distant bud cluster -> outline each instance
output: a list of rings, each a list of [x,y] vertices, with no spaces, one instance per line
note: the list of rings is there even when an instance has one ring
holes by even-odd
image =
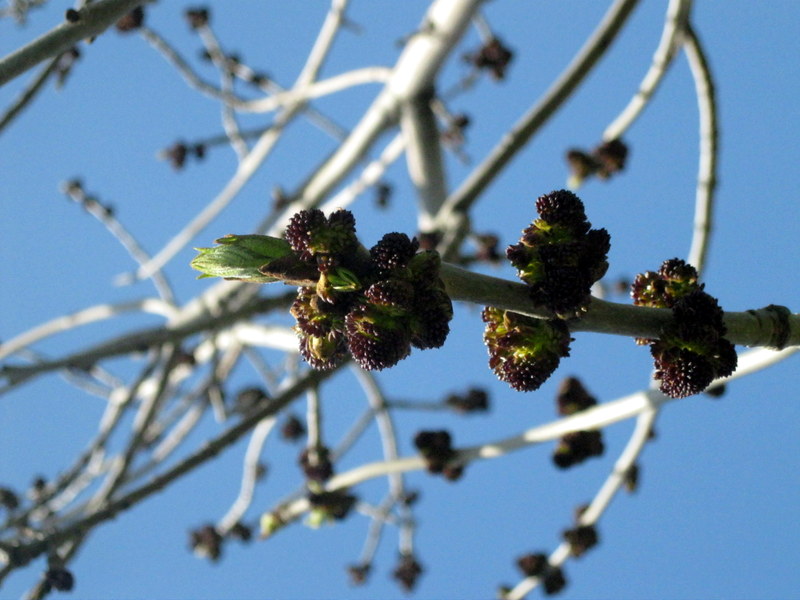
[[[568,317],[580,312],[588,303],[592,284],[604,275],[608,267],[606,257],[610,247],[610,237],[606,229],[591,229],[591,225],[586,218],[582,201],[574,193],[564,190],[559,190],[538,198],[535,205],[539,215],[523,233],[519,243],[508,247],[506,254],[521,279],[530,286],[530,297],[536,304],[545,306],[561,316]]]
[[[568,150],[566,157],[571,173],[571,182],[576,186],[580,185],[585,179],[595,176],[604,180],[623,170],[625,166],[628,154],[628,146],[618,138],[601,143],[590,152],[575,148]]]
[[[561,437],[552,456],[554,464],[561,469],[565,469],[581,463],[589,458],[602,455],[604,451],[604,444],[602,438],[602,430],[581,430],[568,433]],[[570,377],[561,382],[556,400],[559,415],[569,416],[588,409],[598,404],[596,398],[590,395],[578,378]]]
[[[445,430],[429,431],[425,430],[417,433],[414,439],[414,444],[426,462],[427,471],[434,474],[442,474],[446,479],[454,481],[460,478],[463,473],[463,465],[457,461],[457,453],[452,447],[452,441],[449,432]]]
[[[315,287],[302,286],[291,309],[300,339],[300,352],[311,366],[318,369],[329,369],[341,363],[350,354],[361,367],[370,370],[379,370],[392,366],[409,355],[412,346],[421,349],[441,347],[447,337],[452,316],[452,304],[439,277],[440,258],[435,251],[418,252],[419,242],[401,233],[387,233],[366,255],[355,236],[355,221],[350,211],[340,210],[327,217],[319,209],[301,211],[292,218],[286,230],[286,239],[300,260],[313,265],[320,274]]]
[[[704,291],[704,284],[699,284],[697,271],[690,265],[676,258],[665,261],[658,272],[648,272],[637,275],[632,285],[631,294],[635,305],[672,309],[673,320],[662,329],[658,340],[639,339],[639,343],[649,344],[655,367],[655,378],[661,381],[660,388],[663,393],[673,398],[680,398],[699,393],[708,387],[715,378],[729,376],[735,371],[737,364],[737,355],[733,344],[723,337],[727,333],[723,318],[724,314],[716,299]]]
[[[562,591],[566,586],[567,582],[563,570],[559,567],[550,564],[547,556],[543,553],[529,553],[518,558],[516,562],[519,569],[525,577],[537,577],[541,579],[543,586],[545,595],[553,595]]]

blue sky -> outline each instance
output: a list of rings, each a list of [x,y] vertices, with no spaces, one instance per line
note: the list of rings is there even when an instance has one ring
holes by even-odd
[[[61,92],[50,89],[0,136],[3,256],[0,337],[4,341],[50,318],[96,304],[144,297],[153,293],[146,283],[115,288],[113,278],[134,268],[129,258],[103,228],[58,191],[62,181],[81,176],[87,190],[107,201],[148,251],[155,252],[222,188],[237,164],[230,148],[221,146],[177,174],[155,154],[177,139],[193,140],[221,133],[218,104],[195,93],[139,36],[111,33],[82,49],[83,56]],[[700,396],[669,404],[657,420],[657,437],[641,455],[642,488],[617,498],[600,522],[601,545],[565,567],[569,582],[563,598],[797,598],[796,538],[800,485],[797,474],[800,375],[796,358],[734,383],[719,401]],[[691,21],[705,45],[718,87],[721,146],[717,213],[705,282],[726,310],[744,310],[776,303],[798,310],[797,178],[800,80],[800,9],[796,2],[775,0],[769,3],[697,1]],[[265,542],[228,545],[218,565],[196,559],[187,549],[187,531],[222,516],[236,497],[246,443],[238,443],[217,459],[94,532],[71,567],[77,580],[76,598],[394,598],[402,595],[389,575],[397,559],[397,531],[386,528],[368,585],[351,587],[344,568],[358,559],[369,522],[360,514],[320,531],[296,525]],[[552,468],[549,443],[471,466],[455,484],[415,471],[406,484],[422,493],[414,509],[416,554],[425,567],[415,598],[487,598],[500,583],[517,584],[516,558],[529,551],[552,551],[576,507],[592,498],[633,430],[630,421],[605,430],[606,455],[564,472]],[[539,391],[521,395],[494,379],[487,367],[478,307],[458,306],[446,347],[415,354],[379,377],[388,398],[432,401],[477,384],[490,390],[491,413],[465,417],[421,411],[395,412],[401,455],[414,454],[411,441],[418,430],[448,428],[458,447],[499,439],[555,418],[553,398],[560,379],[576,374],[602,403],[647,387],[651,367],[648,352],[624,337],[576,334],[571,357]],[[632,149],[627,171],[607,182],[590,181],[579,191],[594,226],[607,228],[612,238],[609,280],[657,268],[665,258],[686,256],[690,244],[697,165],[697,105],[687,62],[679,55],[649,108],[624,136]],[[566,183],[563,153],[572,146],[591,147],[633,94],[650,63],[663,23],[664,3],[642,1],[610,52],[573,97],[485,193],[472,215],[475,231],[499,234],[503,246],[512,243],[534,216],[533,199]],[[487,2],[484,17],[516,55],[504,82],[482,78],[474,88],[450,101],[450,109],[473,117],[463,150],[476,165],[563,69],[608,8],[604,1],[566,2]],[[103,402],[49,375],[0,398],[0,484],[22,490],[38,475],[53,477],[82,450],[102,414]],[[327,1],[211,3],[213,26],[223,46],[288,87],[301,67],[329,3]],[[272,186],[294,189],[337,143],[303,121],[291,126],[278,150],[237,199],[192,245],[201,246],[226,233],[252,231],[269,206]],[[342,32],[322,76],[370,65],[392,66],[401,49],[395,42],[418,27],[427,1],[354,0],[348,13],[361,32]],[[352,207],[363,243],[370,246],[386,231],[416,232],[415,199],[401,160],[385,176],[395,189],[389,210],[377,210],[368,193]],[[259,487],[250,516],[255,518],[301,484],[295,461],[300,448],[272,438],[264,451],[270,474]],[[326,438],[335,443],[367,404],[351,373],[344,371],[323,389]],[[195,59],[201,45],[182,20],[183,1],[150,7],[146,22],[177,46],[210,81],[216,73]],[[126,317],[45,340],[35,349],[53,358],[141,325],[157,325],[156,317]],[[58,24],[68,3],[53,0],[22,28],[0,21],[0,55]],[[313,103],[344,127],[352,127],[380,88],[369,85]],[[187,267],[194,253],[188,247],[165,269],[183,303],[210,286]],[[444,68],[439,89],[447,89],[468,72],[459,57],[479,44],[473,29]],[[344,470],[380,456],[380,440],[373,428],[341,463]],[[20,597],[44,565],[38,563],[7,578],[0,597]],[[449,186],[455,188],[471,169],[449,153],[446,164]],[[209,418],[186,443],[190,449],[219,432],[220,426]],[[387,488],[381,479],[358,488],[359,496],[377,503]],[[0,106],[13,100],[30,73],[0,89]],[[257,373],[238,368],[230,389],[258,383]],[[141,363],[109,361],[108,369],[131,378]],[[270,122],[262,116],[242,120],[246,126]],[[507,266],[486,272],[513,279]]]

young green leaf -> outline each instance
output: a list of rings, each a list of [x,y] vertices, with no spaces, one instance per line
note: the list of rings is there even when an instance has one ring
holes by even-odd
[[[259,269],[275,260],[291,254],[292,250],[286,240],[260,235],[228,235],[214,241],[220,245],[210,248],[197,248],[200,254],[192,260],[191,267],[203,273],[198,278],[213,277],[219,277],[257,283],[269,283],[279,280],[265,275]]]

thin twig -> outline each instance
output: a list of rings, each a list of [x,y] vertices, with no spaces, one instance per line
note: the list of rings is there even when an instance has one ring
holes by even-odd
[[[110,233],[114,236],[133,259],[140,265],[147,263],[150,259],[149,255],[141,246],[136,239],[120,222],[109,207],[104,205],[94,197],[87,194],[80,181],[74,180],[63,183],[60,190],[77,203],[85,210],[103,224]],[[163,273],[159,270],[155,270],[149,276],[153,281],[156,290],[164,301],[174,305],[174,294],[170,285]]]
[[[344,208],[352,204],[358,196],[371,186],[379,182],[388,168],[401,156],[405,149],[405,139],[402,133],[398,133],[386,146],[379,157],[366,165],[357,178],[320,207],[323,212],[328,213],[340,208]]]
[[[700,41],[688,22],[685,28],[684,50],[692,72],[697,97],[699,116],[700,148],[693,235],[689,257],[689,261],[701,274],[704,270],[709,246],[709,240],[713,222],[714,201],[717,177],[718,135],[717,106],[715,88],[710,68]]]
[[[259,479],[261,468],[260,458],[264,445],[276,422],[275,416],[264,419],[258,423],[252,432],[244,458],[242,480],[239,494],[236,500],[224,517],[217,523],[217,531],[223,536],[240,522],[252,502],[256,483]]]
[[[422,93],[401,105],[400,127],[406,143],[406,161],[410,179],[416,190],[419,204],[418,217],[418,227],[420,231],[428,231],[432,228],[433,220],[446,198],[447,186],[442,154],[439,129],[431,106],[432,90],[427,93]]]
[[[436,217],[435,224],[436,229],[446,230],[449,224],[459,220],[456,215],[464,214],[491,182],[501,173],[503,168],[525,145],[540,128],[565,102],[609,48],[639,0],[616,0],[593,33],[566,69],[543,95],[517,122],[502,138],[485,159],[474,169],[466,180],[449,196]],[[457,249],[455,239],[445,257]]]
[[[587,526],[595,525],[608,507],[611,501],[623,485],[630,470],[635,463],[651,434],[654,422],[658,414],[658,408],[645,409],[638,417],[636,426],[625,448],[615,463],[611,473],[586,509],[582,511],[577,524]],[[540,577],[528,577],[519,582],[514,588],[504,595],[504,600],[520,600],[542,582]],[[563,541],[551,554],[548,562],[552,567],[561,567],[572,554],[569,542]]]
[[[405,101],[418,96],[422,91],[431,87],[445,59],[466,28],[472,15],[480,4],[480,0],[436,0],[430,7],[423,22],[427,26],[410,39],[394,67],[391,78],[348,137],[329,158],[325,160],[291,197],[296,199],[281,215],[269,219],[265,227],[272,235],[283,230],[291,216],[298,210],[315,206],[361,161],[371,147],[383,132],[397,123],[399,107]]]
[[[28,106],[32,103],[38,93],[43,89],[45,84],[58,65],[60,57],[54,57],[50,61],[28,85],[19,96],[6,110],[0,117],[0,133]]]
[[[626,397],[604,403],[567,417],[531,428],[521,434],[457,450],[457,458],[460,463],[467,464],[475,460],[493,459],[530,446],[557,439],[568,433],[576,431],[600,429],[612,424],[629,419],[675,400],[654,389],[638,391]],[[426,460],[420,456],[408,456],[393,460],[367,463],[335,475],[326,482],[325,489],[331,491],[350,488],[370,479],[426,469]],[[711,385],[725,384],[768,367],[787,358],[800,350],[800,348],[791,348],[780,351],[761,349],[752,350],[740,356],[740,367],[732,376],[715,381]],[[311,509],[307,497],[290,499],[278,506],[271,512],[280,516],[284,523],[289,523]]]
[[[125,14],[145,2],[142,0],[98,0],[80,11],[80,18],[77,23],[63,22],[37,39],[18,49],[0,60],[0,86],[1,86],[43,61],[60,55],[82,40],[98,36]]]
[[[639,89],[625,108],[604,131],[602,138],[605,142],[621,138],[647,105],[655,92],[671,64],[681,44],[682,36],[688,21],[692,0],[671,0],[667,9],[666,18],[659,44],[654,54],[651,66],[640,84]]]

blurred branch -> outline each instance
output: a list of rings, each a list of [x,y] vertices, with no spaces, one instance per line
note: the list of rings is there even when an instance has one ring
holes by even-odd
[[[224,209],[234,199],[263,163],[274,148],[287,125],[296,117],[306,103],[303,99],[285,107],[277,117],[272,127],[265,132],[247,155],[243,157],[234,176],[212,202],[205,207],[200,213],[177,234],[147,263],[141,266],[134,275],[134,279],[145,279],[169,261],[182,249]],[[335,0],[334,9],[329,13],[303,70],[294,87],[307,86],[316,74],[341,23],[341,11],[347,4],[341,0]]]
[[[28,85],[19,96],[6,110],[0,117],[0,133],[33,101],[36,96],[44,87],[44,85],[59,65],[60,56],[51,59],[50,61]]]
[[[144,250],[133,235],[129,232],[116,217],[111,207],[103,204],[95,197],[87,194],[80,180],[72,180],[61,184],[61,191],[81,206],[85,210],[103,224],[106,228],[138,264],[145,264],[151,257]],[[174,293],[165,276],[160,270],[156,270],[150,276],[157,291],[163,300],[171,305],[174,304]]]
[[[419,206],[418,215],[418,230],[429,231],[432,225],[432,221],[445,199],[447,191],[447,187],[441,149],[439,129],[431,105],[434,91],[430,90],[410,99],[401,105],[400,127],[406,143],[406,157],[408,172],[417,193]]]
[[[320,207],[326,214],[334,210],[347,207],[362,193],[368,188],[379,182],[389,168],[404,152],[406,144],[402,131],[396,135],[385,147],[379,157],[366,165],[358,177]]]
[[[386,85],[348,137],[334,152],[292,196],[295,200],[281,216],[268,222],[269,231],[273,234],[282,231],[291,216],[300,209],[316,206],[329,191],[342,180],[363,157],[381,134],[388,128],[398,123],[400,105],[431,87],[440,68],[454,45],[463,33],[480,0],[436,0],[429,8],[420,30],[409,40],[400,56]]]
[[[56,334],[73,329],[80,326],[117,316],[129,312],[140,312],[169,317],[177,313],[174,307],[157,298],[146,298],[141,300],[137,300],[113,305],[107,304],[97,305],[71,314],[56,318],[41,324],[5,342],[0,345],[0,359],[5,358],[36,342]]]
[[[241,486],[239,496],[224,517],[218,522],[217,529],[223,536],[240,522],[252,502],[255,485],[258,479],[262,466],[260,462],[260,456],[264,445],[276,422],[275,416],[266,418],[258,423],[253,430],[247,448],[244,461]]]
[[[590,504],[582,511],[576,525],[585,526],[594,526],[608,507],[616,494],[625,482],[627,477],[651,435],[653,426],[658,413],[657,408],[648,408],[639,414],[634,431],[625,448],[617,460],[611,473]],[[525,596],[542,582],[540,577],[529,577],[524,579],[504,596],[504,600],[522,600]],[[551,567],[560,567],[573,555],[571,544],[565,540],[551,553],[548,562]]]
[[[149,481],[114,499],[109,499],[101,506],[62,528],[53,531],[44,537],[15,547],[14,567],[21,567],[45,553],[53,546],[79,535],[133,507],[146,498],[159,491],[175,480],[192,471],[216,456],[252,430],[257,423],[276,414],[309,387],[318,384],[334,372],[308,371],[295,381],[285,386],[281,393],[264,406],[256,410],[212,440],[205,443],[199,449]]]
[[[0,87],[42,61],[58,56],[82,40],[99,35],[124,15],[143,3],[143,0],[97,0],[79,11],[80,19],[74,23],[65,21],[35,40],[0,59]]]
[[[172,324],[133,332],[71,354],[61,359],[28,366],[13,367],[5,365],[0,370],[0,376],[7,376],[12,386],[43,373],[64,368],[86,368],[98,361],[110,357],[139,352],[143,349],[160,346],[166,343],[177,343],[192,335],[213,329],[223,329],[241,320],[247,319],[258,313],[288,307],[296,293],[292,292],[281,296],[265,298],[254,298],[239,308],[223,314],[206,313],[184,324]]]
[[[286,105],[300,100],[306,101],[328,95],[360,85],[378,83],[386,83],[390,77],[391,69],[376,66],[356,69],[312,83],[305,87],[279,91],[265,98],[242,102],[236,107],[243,112],[265,113],[273,111]]]
[[[457,219],[458,214],[465,214],[472,204],[492,181],[501,173],[503,168],[570,96],[608,49],[634,9],[638,0],[616,0],[593,33],[566,69],[544,94],[503,137],[482,163],[475,168],[464,182],[449,196],[436,217],[435,224],[437,229],[446,229],[447,224]],[[457,248],[457,244],[453,242],[443,256],[448,259]]]

